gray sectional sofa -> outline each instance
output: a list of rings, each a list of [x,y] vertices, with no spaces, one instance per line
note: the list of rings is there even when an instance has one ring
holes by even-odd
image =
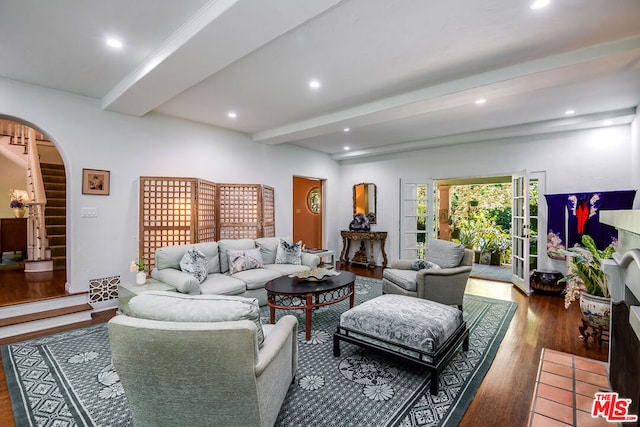
[[[292,264],[276,263],[276,256],[280,238],[268,238],[225,240],[184,245],[163,247],[155,251],[155,267],[151,273],[153,279],[169,286],[179,292],[187,294],[207,294],[232,295],[250,298],[257,298],[260,305],[266,305],[266,292],[264,287],[267,282],[281,276],[317,268],[320,262],[319,256],[303,252],[300,259],[302,264]],[[263,264],[262,268],[254,268],[230,274],[227,250],[249,250],[258,248],[262,256]],[[184,255],[192,248],[196,248],[206,256],[208,276],[201,284],[195,276],[181,270],[180,263]]]

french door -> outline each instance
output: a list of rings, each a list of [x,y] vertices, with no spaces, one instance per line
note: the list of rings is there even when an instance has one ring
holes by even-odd
[[[433,180],[413,180],[401,179],[400,184],[401,201],[400,212],[400,258],[407,259],[424,259],[429,242],[433,239],[434,231],[434,184]]]
[[[519,287],[528,296],[531,292],[529,281],[530,269],[530,245],[529,241],[530,233],[530,221],[529,180],[528,173],[525,171],[512,175],[512,267],[512,283]]]

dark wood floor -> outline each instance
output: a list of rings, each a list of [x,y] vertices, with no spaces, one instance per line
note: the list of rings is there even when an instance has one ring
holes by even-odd
[[[576,304],[565,311],[562,297],[534,294],[528,297],[509,284],[475,279],[470,279],[467,288],[468,293],[499,299],[515,301],[519,306],[492,365],[462,421],[459,426],[525,426],[527,422],[542,348],[547,348],[598,360],[607,360],[608,350],[606,346],[599,350],[593,343],[586,344],[580,339],[578,329],[580,311]],[[6,298],[2,295],[8,289],[8,294],[45,295],[59,291],[61,285],[52,279],[48,285],[39,284],[36,291],[15,290],[11,288],[21,285],[17,281],[18,276],[6,275],[0,270],[0,301]],[[0,426],[15,427],[3,367],[0,371]],[[354,265],[341,267],[358,275],[377,278],[382,278],[382,268],[371,269]],[[0,346],[14,342],[72,327],[62,327],[40,333],[0,340]],[[113,310],[94,315],[91,323],[105,322],[115,314]]]

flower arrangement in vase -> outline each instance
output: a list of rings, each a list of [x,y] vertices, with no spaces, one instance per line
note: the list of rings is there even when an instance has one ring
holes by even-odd
[[[145,260],[140,258],[141,259],[131,261],[130,267],[130,271],[136,273],[136,284],[141,285],[146,283],[146,274],[145,270],[146,266]]]
[[[21,195],[15,190],[10,190],[10,208],[14,209],[14,214],[16,218],[20,218],[24,217],[25,211],[25,206],[24,201]]]

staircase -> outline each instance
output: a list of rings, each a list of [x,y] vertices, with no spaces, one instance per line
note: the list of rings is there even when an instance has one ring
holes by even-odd
[[[45,225],[54,269],[64,269],[66,266],[66,181],[64,165],[42,163],[40,164],[47,202],[45,209]]]

